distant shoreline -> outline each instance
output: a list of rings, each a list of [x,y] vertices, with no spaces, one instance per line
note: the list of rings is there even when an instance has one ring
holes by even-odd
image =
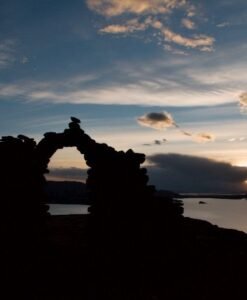
[[[207,198],[224,199],[247,199],[247,194],[243,193],[245,194],[206,194],[188,193],[180,194],[179,194],[177,198],[181,199],[192,198]]]

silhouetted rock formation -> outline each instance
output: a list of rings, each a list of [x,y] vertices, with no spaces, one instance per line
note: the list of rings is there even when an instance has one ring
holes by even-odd
[[[121,151],[117,151],[113,148],[106,145],[97,143],[86,134],[80,127],[80,121],[76,118],[72,117],[68,128],[62,133],[49,132],[44,134],[44,138],[37,144],[34,140],[22,135],[16,137],[2,137],[0,144],[0,155],[2,171],[1,175],[2,189],[7,197],[3,204],[4,210],[10,212],[17,222],[17,229],[22,223],[31,224],[38,222],[47,211],[47,207],[43,204],[46,200],[44,192],[45,179],[44,174],[48,172],[48,165],[51,158],[56,151],[64,147],[76,147],[84,157],[89,168],[88,172],[87,187],[89,194],[89,199],[92,204],[91,210],[91,214],[100,218],[103,224],[111,218],[113,223],[125,218],[128,214],[128,223],[131,228],[136,221],[137,215],[141,215],[141,211],[150,204],[150,200],[155,190],[153,186],[148,186],[148,177],[146,173],[146,169],[139,167],[145,160],[144,154],[134,153],[131,149],[126,152]],[[131,205],[131,211],[128,206],[129,202]],[[4,222],[8,222],[7,218]]]
[[[1,207],[3,213],[1,217],[1,224],[8,230],[14,229],[12,230],[19,232],[23,229],[23,232],[30,231],[30,223],[34,228],[39,222],[40,218],[46,214],[48,207],[44,205],[45,196],[44,193],[44,189],[45,179],[37,163],[36,154],[36,143],[34,140],[22,135],[20,135],[16,138],[10,136],[4,137],[0,140],[0,163],[1,169],[0,176],[2,200]]]

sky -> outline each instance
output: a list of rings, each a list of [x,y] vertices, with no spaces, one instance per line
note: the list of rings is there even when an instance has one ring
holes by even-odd
[[[132,149],[137,152],[145,153],[147,158],[145,165],[149,169],[150,182],[162,189],[171,189],[182,192],[231,192],[246,191],[247,169],[247,40],[246,34],[247,22],[247,4],[245,0],[192,1],[186,0],[76,0],[71,1],[59,0],[0,0],[0,136],[24,134],[39,140],[46,131],[62,132],[66,128],[71,115],[81,119],[81,127],[98,142],[105,142],[119,150]],[[56,152],[49,166],[56,178],[77,178],[81,168],[86,168],[85,163],[74,148]]]

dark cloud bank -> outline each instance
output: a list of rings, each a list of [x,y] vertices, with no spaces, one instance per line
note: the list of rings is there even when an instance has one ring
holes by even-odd
[[[73,167],[69,168],[53,168],[49,169],[49,174],[45,175],[48,180],[61,180],[68,181],[66,180],[75,181],[81,181],[85,182],[85,181],[87,178],[87,169],[84,169]]]
[[[148,167],[148,172],[151,184],[153,184],[159,189],[164,189],[182,193],[188,193],[192,192],[199,193],[241,193],[247,191],[247,185],[244,180],[247,180],[247,168],[234,166],[228,163],[220,162],[201,157],[177,154],[158,154],[148,157],[148,161],[153,165]],[[55,169],[51,169],[48,177],[64,180],[85,181],[87,177],[87,170],[78,168],[59,168]]]
[[[245,180],[247,180],[247,168],[233,166],[228,163],[216,161],[201,157],[191,156],[176,154],[156,154],[158,155],[149,156],[148,161],[154,165],[148,167],[148,171],[151,183],[156,185],[157,189],[165,189],[183,193],[183,192],[208,193],[239,193],[247,191],[247,184],[245,184]]]

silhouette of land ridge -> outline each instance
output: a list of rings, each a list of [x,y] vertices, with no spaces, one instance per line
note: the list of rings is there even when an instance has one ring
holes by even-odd
[[[1,184],[2,203],[1,226],[2,247],[1,252],[3,285],[7,291],[5,299],[16,299],[14,294],[27,299],[179,299],[183,298],[196,299],[230,298],[240,299],[245,292],[245,275],[247,264],[247,235],[239,231],[219,228],[207,222],[183,217],[183,208],[181,202],[167,195],[163,196],[155,193],[155,187],[148,184],[147,170],[140,165],[145,161],[145,155],[131,150],[125,151],[117,151],[105,144],[99,144],[86,134],[80,127],[80,120],[72,116],[68,127],[63,133],[47,132],[38,144],[32,139],[23,135],[2,137],[0,144]],[[45,175],[48,171],[48,164],[55,152],[64,147],[75,147],[84,157],[89,169],[86,184],[87,194],[91,204],[89,215],[79,216],[50,216],[48,212]]]

